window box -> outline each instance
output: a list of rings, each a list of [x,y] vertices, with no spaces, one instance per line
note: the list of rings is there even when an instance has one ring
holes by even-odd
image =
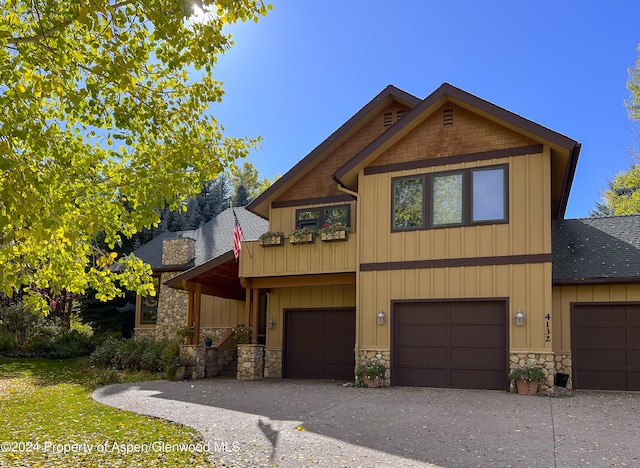
[[[349,230],[348,226],[340,222],[334,222],[330,224],[325,224],[319,231],[321,235],[322,241],[334,241],[347,240],[348,238]]]
[[[284,245],[284,233],[272,232],[270,233],[266,233],[260,236],[259,241],[258,239],[258,244],[264,247],[280,246]]]
[[[348,240],[349,232],[345,230],[341,231],[337,231],[330,233],[322,233],[320,238],[324,241],[344,241]]]
[[[293,232],[288,236],[290,244],[298,244],[315,243],[315,234],[313,231],[304,229],[299,229]]]

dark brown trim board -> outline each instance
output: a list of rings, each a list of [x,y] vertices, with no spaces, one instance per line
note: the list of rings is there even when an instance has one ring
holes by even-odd
[[[536,254],[505,256],[460,258],[448,259],[421,260],[394,262],[366,263],[360,264],[360,271],[382,271],[393,270],[416,269],[462,267],[501,265],[537,263],[548,263],[552,262],[552,254]]]
[[[293,207],[293,206],[300,207],[310,205],[316,205],[340,202],[350,202],[355,200],[354,196],[347,194],[342,195],[337,195],[329,197],[323,197],[303,199],[291,200],[279,201],[275,201],[271,203],[272,208],[276,208]]]
[[[434,158],[369,167],[364,168],[364,175],[370,175],[416,169],[479,161],[496,159],[533,154],[538,154],[543,152],[543,145],[531,145],[520,147],[475,153],[471,153]]]

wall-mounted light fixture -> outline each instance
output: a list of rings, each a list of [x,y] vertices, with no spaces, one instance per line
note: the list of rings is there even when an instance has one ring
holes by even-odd
[[[385,314],[383,310],[381,310],[377,315],[377,324],[379,325],[383,325],[385,322]]]
[[[517,326],[522,326],[524,325],[525,317],[524,313],[519,308],[515,316]]]
[[[269,324],[269,328],[272,329],[275,327],[276,320],[272,317],[271,317],[268,322]]]

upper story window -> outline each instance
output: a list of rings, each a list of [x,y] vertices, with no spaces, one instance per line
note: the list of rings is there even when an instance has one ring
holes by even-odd
[[[156,294],[155,296],[144,296],[140,298],[140,324],[155,324],[157,320],[157,316],[160,288],[160,276],[154,276],[152,280]]]
[[[317,208],[303,209],[296,210],[296,229],[302,229],[306,228],[311,229],[317,229],[321,227],[325,224],[330,224],[337,222],[344,224],[346,226],[350,226],[350,205],[342,205],[338,206],[333,206]]]
[[[404,230],[461,226],[488,223],[506,223],[508,210],[508,165],[488,167],[397,178],[392,179],[392,230],[397,231]]]

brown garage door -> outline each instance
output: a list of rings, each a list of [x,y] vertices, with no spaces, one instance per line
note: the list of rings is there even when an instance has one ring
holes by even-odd
[[[573,382],[574,388],[591,389],[640,390],[640,304],[574,304],[571,311]]]
[[[320,309],[290,310],[286,311],[284,370],[285,377],[292,378],[336,379],[353,380],[355,363],[355,309]]]
[[[392,338],[392,385],[490,389],[507,389],[507,354],[506,305],[504,301],[459,302],[436,302],[396,303],[394,308]]]

